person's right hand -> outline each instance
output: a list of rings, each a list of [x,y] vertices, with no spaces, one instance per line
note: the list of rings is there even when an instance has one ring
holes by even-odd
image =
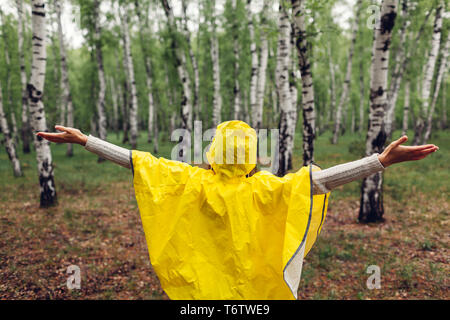
[[[59,143],[75,143],[80,145],[85,146],[87,141],[87,136],[83,134],[80,130],[73,128],[56,125],[55,129],[63,132],[57,133],[39,132],[35,134],[52,142]]]

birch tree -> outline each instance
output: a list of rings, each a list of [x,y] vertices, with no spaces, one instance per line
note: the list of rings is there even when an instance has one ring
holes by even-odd
[[[295,43],[297,49],[299,68],[301,74],[302,84],[302,102],[303,124],[303,165],[305,166],[314,161],[315,119],[314,92],[311,63],[308,54],[308,43],[306,35],[305,12],[305,0],[292,0],[292,13],[296,28],[296,39]]]
[[[296,110],[293,110],[289,81],[290,55],[290,44],[291,26],[286,8],[281,4],[279,5],[278,22],[277,61],[276,70],[276,83],[280,109],[279,139],[278,148],[278,157],[279,163],[277,175],[284,176],[292,165],[292,155],[294,142],[295,126],[294,122]]]
[[[65,122],[68,127],[74,127],[73,112],[73,107],[68,74],[67,60],[66,51],[64,40],[64,36],[62,27],[61,14],[61,5],[60,0],[54,0],[55,8],[57,17],[59,44],[61,64],[61,84],[62,92],[61,103],[63,104],[63,108],[66,110],[67,120]],[[67,149],[66,156],[73,156],[73,144],[67,144]]]
[[[22,176],[21,165],[20,167],[20,162],[17,156],[15,143],[10,131],[5,113],[3,107],[2,92],[2,88],[0,83],[0,129],[3,134],[4,138],[5,149],[12,164],[14,177]]]
[[[232,5],[234,16],[232,28],[233,38],[233,43],[234,65],[234,86],[233,90],[234,96],[234,108],[233,106],[234,114],[234,119],[242,119],[242,102],[240,85],[238,76],[239,74],[239,26],[237,16],[237,0],[232,0]]]
[[[402,8],[400,12],[403,19],[403,22],[399,32],[400,32],[400,39],[399,43],[398,48],[395,54],[395,59],[394,70],[390,81],[390,85],[388,93],[388,105],[387,109],[385,113],[385,128],[387,136],[391,137],[393,129],[394,113],[400,87],[405,69],[403,66],[402,61],[404,61],[405,53],[405,48],[407,36],[407,30],[410,24],[410,21],[408,11],[408,0],[402,0]]]
[[[22,94],[21,127],[21,131],[22,149],[24,153],[30,153],[30,141],[29,137],[30,133],[30,124],[28,114],[28,105],[27,82],[27,77],[25,68],[25,64],[23,44],[23,5],[22,7],[23,1],[21,0],[16,0],[16,4],[18,17],[17,36],[18,34],[18,50],[19,56],[20,74]]]
[[[335,68],[332,56],[330,40],[327,45],[328,61],[329,72],[330,80],[330,106],[327,120],[330,121],[333,116],[335,112],[336,106],[336,85]]]
[[[162,5],[167,19],[172,40],[171,44],[175,54],[175,64],[179,79],[182,85],[181,98],[181,127],[188,132],[183,136],[180,136],[178,156],[178,160],[185,161],[187,160],[185,156],[184,150],[188,148],[190,135],[192,128],[192,100],[190,78],[187,69],[186,58],[181,46],[179,44],[176,36],[177,28],[172,8],[169,3],[169,0],[161,0]]]
[[[250,100],[250,105],[252,125],[253,129],[257,127],[257,117],[254,116],[257,114],[257,96],[258,74],[258,56],[255,39],[255,34],[253,20],[253,15],[251,9],[251,0],[247,0],[246,8],[247,12],[247,19],[249,34],[251,62],[250,88],[249,96]]]
[[[46,61],[46,54],[45,39],[46,37],[45,4],[43,0],[32,0],[31,8],[32,12],[32,72],[27,87],[31,121],[31,125],[33,132],[43,131],[48,132],[46,121],[44,106],[42,99],[43,98],[45,77]],[[52,156],[49,143],[48,141],[35,135],[34,138],[40,187],[40,203],[41,207],[48,207],[55,204],[57,197],[54,179]]]
[[[428,114],[425,133],[421,144],[426,144],[431,135],[432,125],[432,121],[437,101],[439,94],[442,81],[445,73],[447,69],[447,65],[450,48],[450,32],[449,32],[446,40],[444,45],[441,50],[441,60],[438,72],[431,104]],[[442,106],[445,108],[445,104]]]
[[[106,141],[107,135],[107,123],[105,111],[105,95],[106,87],[104,70],[103,61],[103,57],[101,35],[101,28],[99,18],[100,11],[99,4],[100,6],[99,0],[94,0],[94,36],[95,46],[98,77],[99,85],[99,89],[97,99],[98,130],[99,138]],[[101,161],[100,157],[98,161]]]
[[[404,91],[404,102],[403,111],[402,130],[402,136],[405,135],[408,129],[408,121],[410,105],[410,80],[406,81]]]
[[[13,95],[11,88],[12,80],[12,72],[11,74],[12,69],[11,56],[10,52],[8,36],[7,35],[5,19],[4,20],[3,12],[0,7],[0,15],[2,23],[2,37],[4,41],[4,54],[5,58],[6,80],[6,92],[8,104],[10,108],[14,109],[14,104],[12,95]],[[17,125],[14,112],[10,112],[10,117],[11,115],[12,135],[13,141],[18,144]]]
[[[210,7],[211,13],[211,36],[210,51],[212,63],[213,79],[214,92],[213,97],[213,113],[212,117],[214,126],[217,126],[221,121],[222,103],[222,99],[220,89],[221,89],[220,76],[219,53],[219,45],[216,32],[215,6],[215,1],[211,1]]]
[[[192,49],[191,38],[190,33],[188,29],[187,6],[186,0],[182,0],[183,24],[185,36],[187,43],[189,56],[193,71],[194,77],[193,105],[193,112],[195,120],[199,120],[199,111],[200,113],[199,101],[200,79],[197,59]]]
[[[338,137],[340,130],[341,124],[342,110],[346,105],[348,101],[349,92],[351,84],[352,66],[354,52],[357,34],[358,34],[359,18],[362,4],[362,0],[358,0],[356,6],[355,18],[354,18],[352,26],[352,35],[350,47],[348,56],[347,60],[346,73],[341,95],[338,106],[336,111],[334,131],[333,136],[332,143],[335,144],[338,142]]]
[[[442,19],[442,11],[444,7],[444,2],[445,1],[441,0],[436,10],[435,20],[434,22],[433,33],[430,50],[427,62],[425,66],[424,76],[422,84],[421,93],[422,105],[417,116],[413,142],[413,145],[418,145],[423,139],[423,131],[425,124],[424,119],[427,115],[429,110],[429,101],[436,62],[438,56],[440,44],[443,20]]]
[[[114,132],[116,132],[118,138],[119,115],[118,104],[118,100],[117,98],[118,94],[115,83],[114,78],[115,77],[110,77],[109,79],[111,98],[112,98],[113,110],[113,126]]]
[[[131,101],[129,113],[130,135],[130,142],[133,149],[137,149],[138,129],[138,106],[136,84],[135,80],[133,59],[131,51],[130,37],[129,32],[129,22],[128,9],[126,6],[121,8],[119,7],[121,22],[126,62],[128,81],[130,85],[130,95]]]
[[[144,38],[144,30],[150,32],[148,24],[144,24],[141,13],[140,5],[139,4],[139,0],[135,0],[135,11],[139,21],[139,36],[141,49],[143,57],[146,74],[146,81],[148,104],[148,115],[149,113],[148,121],[147,140],[150,144],[152,142],[152,138],[154,135],[156,140],[157,138],[154,131],[156,111],[155,110],[154,98],[153,96],[152,63],[148,46]]]
[[[360,95],[359,112],[359,118],[358,131],[359,135],[361,135],[363,130],[364,118],[365,97],[365,93],[364,72],[364,66],[362,61],[361,59],[359,66],[360,70],[359,71],[360,75],[359,76]]]
[[[260,44],[260,52],[259,65],[257,79],[257,94],[256,111],[251,115],[255,118],[253,128],[258,131],[262,127],[263,113],[264,99],[265,95],[266,77],[266,73],[268,62],[268,48],[269,46],[267,32],[265,29],[267,28],[267,20],[266,16],[269,5],[269,0],[264,0],[263,7],[261,14],[261,19]]]
[[[381,9],[380,18],[375,25],[374,32],[374,38],[372,50],[372,60],[370,86],[370,107],[368,131],[366,138],[366,145],[365,154],[368,156],[374,153],[381,153],[384,147],[386,136],[383,123],[384,115],[387,105],[387,88],[389,57],[391,39],[397,13],[397,0],[384,0]],[[383,220],[383,215],[384,211],[382,193],[382,173],[378,172],[363,179],[361,190],[361,196],[359,216],[359,222],[375,222]]]

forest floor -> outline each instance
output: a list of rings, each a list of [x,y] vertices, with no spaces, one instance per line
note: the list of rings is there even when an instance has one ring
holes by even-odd
[[[95,156],[76,145],[74,158],[65,158],[65,145],[52,145],[55,169],[55,179],[58,195],[58,205],[48,209],[40,209],[38,201],[39,193],[34,154],[19,154],[26,176],[14,179],[5,151],[0,153],[0,299],[167,299],[151,266],[132,186],[131,172],[108,162],[98,164]],[[384,193],[385,223],[362,225],[357,222],[360,182],[354,182],[339,188],[331,193],[327,217],[320,237],[305,260],[299,291],[299,299],[450,299],[449,282],[449,190],[450,136],[449,132],[437,132],[429,142],[441,146],[439,151],[422,161],[405,163],[387,169],[384,175]],[[364,149],[363,138],[353,135],[343,136],[338,145],[330,145],[330,135],[326,133],[317,138],[315,161],[324,168],[360,158]],[[72,264],[81,268],[81,290],[67,290],[67,269]],[[366,282],[370,275],[366,272],[369,265],[378,265],[381,271],[381,289],[367,289]],[[301,136],[297,136],[296,141],[297,169],[301,158]],[[167,157],[170,153],[171,144],[165,143],[159,154]],[[151,150],[143,134],[139,145],[141,150]],[[117,143],[118,139],[112,134],[110,140]]]

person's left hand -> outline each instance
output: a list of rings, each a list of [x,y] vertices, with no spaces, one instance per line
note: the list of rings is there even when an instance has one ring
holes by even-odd
[[[388,145],[382,153],[378,157],[381,163],[385,168],[393,164],[406,161],[419,160],[424,158],[435,151],[439,150],[439,147],[433,144],[429,144],[417,146],[402,146],[401,144],[407,141],[408,137],[405,135]]]

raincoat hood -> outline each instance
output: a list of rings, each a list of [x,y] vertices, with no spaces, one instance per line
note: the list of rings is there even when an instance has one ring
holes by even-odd
[[[206,155],[209,163],[216,174],[230,178],[244,176],[250,173],[256,165],[257,155],[257,138],[256,131],[243,121],[234,120],[221,123],[217,128],[215,136]]]

